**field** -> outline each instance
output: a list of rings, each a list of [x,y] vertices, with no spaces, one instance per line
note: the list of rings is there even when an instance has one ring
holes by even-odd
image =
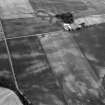
[[[10,64],[10,59],[13,65],[13,69],[15,73],[19,89],[23,92],[26,97],[35,105],[69,105],[67,104],[74,105],[104,105],[104,102],[103,102],[105,94],[104,91],[105,85],[103,80],[105,73],[105,44],[104,42],[105,24],[96,25],[82,30],[70,32],[65,32],[62,27],[60,21],[56,21],[53,15],[60,13],[69,12],[73,12],[75,18],[96,14],[104,13],[104,1],[98,2],[97,4],[97,0],[89,1],[91,0],[30,0],[0,0],[0,12],[1,22],[2,26],[0,26],[1,33],[0,34],[0,83],[8,83],[7,87],[11,89],[15,89],[15,85],[12,72],[12,68]],[[9,48],[9,53],[7,52]],[[2,80],[5,79],[6,81]]]
[[[75,39],[77,40],[79,45],[81,49],[85,54],[93,66],[97,76],[99,77],[97,78],[102,78],[104,76],[105,72],[104,73],[105,59],[105,53],[104,55],[105,51],[105,42],[104,44],[105,40],[104,42],[105,35],[104,37],[105,29],[104,31],[105,24],[100,24],[102,25],[97,25],[86,29],[79,32],[77,32],[73,35],[75,35]]]

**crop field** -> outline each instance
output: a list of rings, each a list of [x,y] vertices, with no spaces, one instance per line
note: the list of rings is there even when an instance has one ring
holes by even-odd
[[[5,33],[7,38],[16,37],[26,36],[38,34],[42,33],[55,31],[60,30],[62,29],[61,25],[60,25],[56,23],[52,24],[48,24],[50,23],[46,21],[41,22],[40,19],[38,22],[37,19],[33,18],[23,18],[21,19],[17,19],[7,20],[3,20],[2,22],[4,30]]]
[[[48,11],[56,13],[60,13],[64,12],[73,11],[78,12],[79,11],[83,11],[87,9],[89,8],[82,2],[80,1],[65,1],[61,0],[59,3],[59,0],[53,1],[47,0],[49,1],[41,1],[43,0],[38,1],[38,2],[34,0],[30,0],[30,2],[34,10],[37,11],[37,9],[44,9]]]
[[[74,103],[77,104],[78,100],[80,104],[84,103],[88,105],[89,103],[86,101],[91,99],[89,98],[91,97],[95,97],[92,99],[95,99],[93,103],[96,104],[96,100],[100,100],[101,102],[101,98],[97,99],[97,97],[100,93],[101,96],[103,92],[101,91],[105,91],[100,87],[101,82],[99,82],[99,79],[95,73],[94,69],[91,66],[88,61],[85,57],[81,51],[80,47],[78,45],[75,41],[73,37],[72,38],[72,33],[68,34],[69,33],[63,32],[62,31],[57,33],[52,33],[49,35],[45,35],[45,37],[40,39],[42,44],[43,44],[43,48],[44,48],[47,55],[52,68],[54,72],[59,79],[63,86],[64,91],[67,96],[67,99],[68,103],[71,102],[70,104],[74,105]],[[83,41],[79,40],[80,43]],[[73,101],[73,97],[75,97],[75,98]],[[83,45],[86,43],[82,43]],[[100,103],[98,101],[98,103],[97,105]],[[103,96],[101,97],[104,97],[104,93]],[[89,49],[90,48],[86,49],[89,50]],[[83,98],[86,97],[88,98]],[[81,100],[82,99],[84,100]],[[90,102],[91,104],[91,101]]]
[[[21,18],[14,19],[16,18],[11,19],[13,14],[13,13],[11,14],[11,18],[7,16],[6,20],[4,17],[2,20],[2,22],[5,34],[6,34],[6,37],[11,37],[15,36],[14,37],[26,35],[38,34],[39,33],[50,32],[60,30],[62,29],[62,26],[58,23],[60,22],[53,22],[53,18],[52,17],[48,15],[49,16],[44,16],[48,13],[52,13],[54,14],[58,13],[62,13],[70,11],[76,12],[83,11],[87,10],[88,8],[83,2],[77,1],[71,1],[63,2],[65,1],[58,2],[60,1],[56,1],[50,2],[52,1],[47,2],[39,1],[41,2],[34,0],[30,0],[30,4],[32,5],[33,11],[27,13],[24,9],[20,8],[20,10],[17,9],[16,11],[18,11],[18,14],[20,17]],[[34,13],[34,15],[32,17],[24,16],[26,18],[21,17],[21,16],[21,14],[28,14],[26,15],[30,14],[31,16],[31,13]],[[40,10],[43,12],[43,15],[39,16],[38,17],[36,13],[35,15],[36,11],[37,13],[41,11]],[[7,12],[4,11],[5,14],[9,12],[8,11],[11,13],[11,11],[8,10]],[[20,11],[20,15],[19,14],[19,10]]]
[[[75,18],[96,14],[104,13],[104,0],[98,5],[97,0],[93,0],[91,3],[91,0],[4,0],[0,0],[0,20],[1,24],[0,29],[0,83],[7,84],[7,88],[15,90],[15,84],[13,76],[13,70],[14,70],[16,81],[21,92],[31,101],[33,105],[105,105],[105,89],[104,91],[105,85],[105,40],[104,42],[105,36],[104,37],[105,29],[105,24],[95,25],[91,27],[85,28],[79,31],[65,32],[61,24],[61,21],[56,20],[53,16],[56,14],[68,12],[72,12]]]
[[[104,72],[105,68],[104,69],[105,65],[105,40],[104,42],[105,36],[104,37],[105,32],[104,27],[105,29],[105,24],[100,24],[102,25],[97,25],[86,29],[79,32],[77,32],[73,35],[75,35],[75,39],[77,40],[80,47],[83,51],[87,57],[88,59],[91,63],[95,71],[97,76],[98,76],[98,78],[102,79],[102,78],[105,74],[105,70]]]

